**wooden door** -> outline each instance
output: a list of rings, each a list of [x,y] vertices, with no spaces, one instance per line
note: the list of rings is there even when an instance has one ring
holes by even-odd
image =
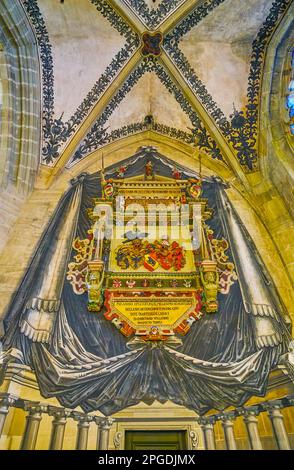
[[[187,440],[186,431],[126,431],[125,436],[125,449],[128,450],[183,450],[187,449]]]

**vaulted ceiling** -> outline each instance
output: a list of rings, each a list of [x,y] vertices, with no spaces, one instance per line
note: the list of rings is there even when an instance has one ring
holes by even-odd
[[[291,0],[140,0],[63,0],[21,0],[35,31],[41,57],[43,102],[43,163],[50,166],[63,165],[71,166],[91,153],[117,139],[149,129],[196,146],[204,153],[207,159],[215,159],[244,172],[254,171],[258,166],[258,115],[262,68],[267,46],[276,27],[292,4]]]

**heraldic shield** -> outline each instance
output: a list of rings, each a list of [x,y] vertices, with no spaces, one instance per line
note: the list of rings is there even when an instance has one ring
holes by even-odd
[[[201,181],[194,179],[182,179],[178,171],[171,177],[155,176],[151,162],[147,162],[144,175],[124,179],[123,172],[120,178],[103,181],[103,193],[101,198],[94,198],[92,207],[87,212],[93,224],[86,239],[75,239],[73,245],[76,255],[69,265],[68,277],[75,293],[79,295],[88,292],[88,310],[93,313],[103,314],[125,337],[136,337],[144,341],[171,341],[177,333],[181,335],[187,334],[193,323],[200,320],[204,314],[217,314],[218,309],[217,292],[226,293],[237,278],[233,264],[225,253],[229,246],[227,240],[217,240],[205,221],[213,216],[206,199],[201,198]]]

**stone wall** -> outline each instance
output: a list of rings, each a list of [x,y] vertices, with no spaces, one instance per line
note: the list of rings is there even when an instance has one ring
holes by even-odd
[[[33,189],[39,166],[40,156],[41,108],[40,85],[40,77],[38,53],[34,35],[20,3],[16,0],[3,0],[0,5],[0,78],[2,94],[0,112],[0,130],[1,134],[0,147],[0,250],[8,238],[9,232],[18,215],[27,196]]]

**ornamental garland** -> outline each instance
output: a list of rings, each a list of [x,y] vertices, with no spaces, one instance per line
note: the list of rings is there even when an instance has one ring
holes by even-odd
[[[59,155],[60,148],[75,131],[77,127],[84,119],[105,90],[117,75],[122,67],[138,47],[140,43],[139,37],[129,26],[109,5],[105,0],[90,0],[101,14],[116,28],[118,32],[126,38],[126,44],[115,56],[109,65],[73,115],[67,122],[63,122],[62,117],[58,118],[54,118],[54,82],[52,48],[44,20],[36,0],[22,0],[25,8],[34,27],[40,53],[42,73],[43,115],[43,132],[44,146],[42,151],[44,163],[51,164]]]
[[[251,171],[256,169],[257,165],[257,143],[259,108],[259,98],[264,55],[269,41],[278,22],[291,2],[291,0],[275,0],[266,19],[253,42],[247,93],[247,104],[244,111],[238,111],[234,108],[233,113],[230,117],[231,121],[229,122],[223,113],[218,107],[204,85],[198,77],[186,58],[179,48],[179,42],[182,36],[186,34],[216,7],[221,4],[225,0],[211,0],[198,7],[189,15],[169,34],[165,37],[164,44],[164,48],[181,72],[207,111],[213,118],[220,129],[236,151],[238,159],[245,169]]]
[[[105,136],[105,131],[104,126],[115,109],[133,87],[146,72],[155,72],[160,80],[180,105],[182,109],[189,117],[193,126],[193,140],[197,139],[197,146],[207,152],[213,159],[223,160],[221,152],[216,143],[211,137],[200,119],[190,104],[168,74],[156,59],[150,57],[143,60],[136,69],[132,72],[123,85],[106,107],[103,112],[90,131],[74,155],[73,160],[79,160],[89,153],[97,149],[101,145],[101,141]]]
[[[136,12],[141,19],[142,19],[149,30],[153,30],[157,28],[160,23],[174,10],[181,4],[185,1],[183,0],[162,0],[159,6],[155,9],[149,9],[145,1],[143,0],[124,0],[126,4],[130,6],[132,10]]]
[[[92,148],[90,144],[87,150],[83,145],[81,151],[77,153],[68,165],[69,167],[82,157],[83,150],[85,150],[85,155],[103,146],[128,136],[137,134],[144,131],[151,130],[160,134],[168,136],[172,138],[188,144],[193,144],[194,140],[193,132],[189,133],[183,131],[154,121],[153,116],[146,116],[143,121],[126,125],[109,133],[100,128],[98,138],[92,138]],[[87,140],[84,145],[89,145],[90,140]]]

